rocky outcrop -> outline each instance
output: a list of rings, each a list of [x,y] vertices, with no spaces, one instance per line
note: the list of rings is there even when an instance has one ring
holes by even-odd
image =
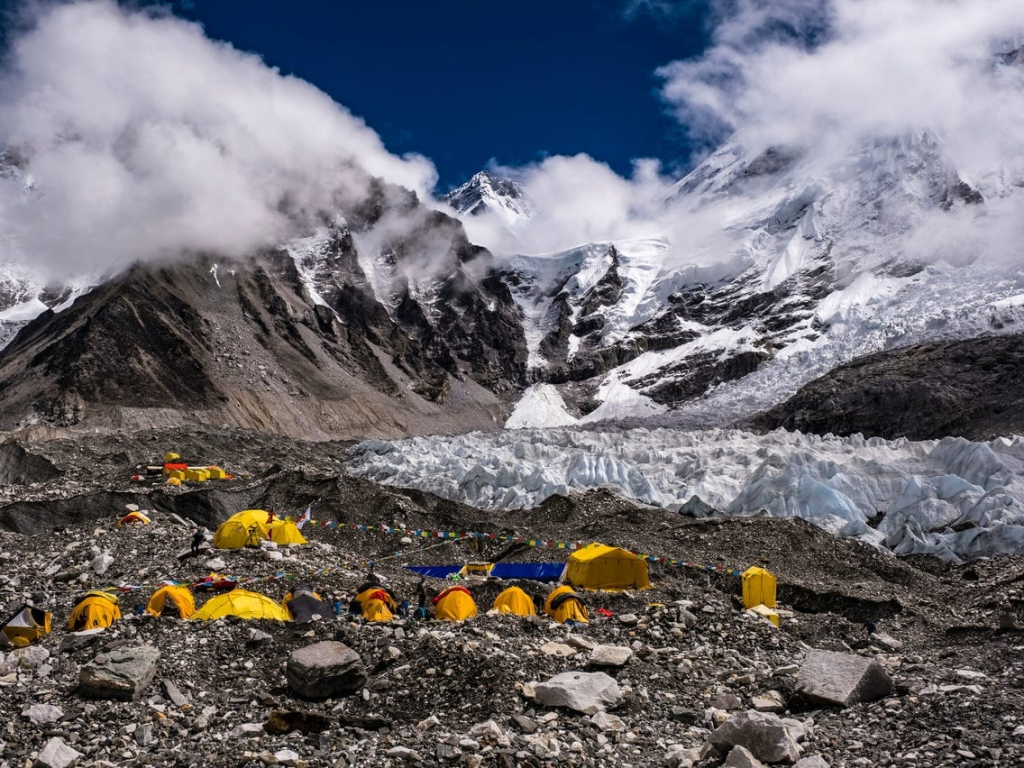
[[[846,707],[859,702],[870,702],[883,698],[892,692],[893,684],[887,672],[877,661],[852,654],[819,650],[811,650],[800,667],[797,682],[797,691],[807,700],[820,705]]]
[[[845,435],[856,433],[890,439],[901,437],[919,440],[957,435],[977,440],[1024,431],[1024,378],[1019,374],[1024,367],[1024,335],[979,338],[901,348],[863,357],[835,369],[801,388],[793,397],[754,420],[757,427],[767,429],[779,427],[811,433]]]
[[[324,641],[296,650],[289,656],[286,667],[286,676],[289,685],[300,697],[311,700],[320,700],[354,694],[366,683],[367,677],[361,658],[356,652],[342,643],[333,641]]]
[[[713,749],[723,753],[729,752],[736,746],[744,747],[758,760],[769,763],[793,763],[800,757],[800,750],[796,740],[791,734],[782,720],[775,715],[752,711],[733,714],[709,736],[708,743]]]
[[[564,707],[590,715],[616,706],[622,702],[622,695],[615,680],[602,672],[565,672],[535,686],[536,701],[540,704],[552,707]]]
[[[134,646],[98,654],[91,663],[81,669],[79,684],[79,692],[85,698],[107,699],[129,701],[134,699],[149,686],[155,675],[161,651],[149,645]]]

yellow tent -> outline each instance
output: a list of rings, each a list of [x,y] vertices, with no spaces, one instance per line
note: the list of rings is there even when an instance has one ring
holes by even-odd
[[[545,613],[558,623],[564,623],[569,620],[579,623],[588,623],[589,617],[587,609],[580,596],[574,592],[571,586],[564,585],[552,590],[545,602]]]
[[[572,553],[569,559],[566,574],[567,581],[573,585],[587,589],[604,590],[644,589],[650,588],[646,561],[625,550],[597,543],[593,543]]]
[[[435,618],[448,621],[463,621],[477,616],[477,607],[468,589],[461,586],[454,586],[446,589],[433,599],[435,610]]]
[[[742,574],[742,596],[745,609],[751,609],[758,605],[763,605],[769,608],[776,608],[776,579],[771,573],[764,569],[753,565]]]
[[[262,510],[244,510],[232,516],[218,527],[213,538],[214,547],[221,549],[234,549],[248,546],[259,547],[261,540],[270,540],[280,544],[306,544],[307,542],[293,521],[275,519],[268,524],[269,512]]]
[[[264,595],[240,589],[236,589],[227,593],[212,598],[199,610],[192,616],[192,620],[214,620],[234,616],[245,619],[267,619],[281,621],[289,621],[290,617],[287,611]]]
[[[121,617],[119,606],[119,599],[114,595],[99,591],[90,591],[74,606],[71,612],[69,622],[69,630],[74,631],[109,627],[113,622]]]
[[[280,545],[300,545],[309,543],[302,535],[296,524],[291,520],[285,520],[275,519],[270,525],[270,532],[269,536],[270,540]]]
[[[0,646],[24,647],[40,639],[51,631],[52,614],[24,603],[0,628]]]
[[[157,590],[151,597],[147,605],[146,611],[155,616],[168,615],[175,615],[182,619],[189,619],[195,612],[194,598],[188,587],[181,585],[167,585]]]
[[[499,594],[493,603],[493,609],[503,614],[513,614],[521,616],[531,616],[537,614],[533,601],[527,593],[517,586],[511,586]]]
[[[373,586],[357,594],[355,600],[360,607],[362,614],[367,620],[377,622],[386,622],[391,620],[397,611],[397,606],[396,602],[390,593],[380,586]]]
[[[118,527],[124,527],[125,525],[138,524],[148,525],[151,521],[150,518],[140,511],[131,511],[119,520],[117,524]]]

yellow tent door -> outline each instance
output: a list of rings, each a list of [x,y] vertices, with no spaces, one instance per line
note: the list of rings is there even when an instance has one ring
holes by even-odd
[[[358,594],[355,599],[361,609],[362,614],[367,620],[377,622],[386,622],[391,620],[397,611],[397,604],[392,596],[380,586],[374,586]]]
[[[214,620],[234,616],[245,619],[267,619],[281,621],[290,621],[290,616],[287,611],[278,604],[261,594],[240,589],[236,589],[229,592],[212,598],[198,611],[192,616],[192,620]]]
[[[503,614],[513,614],[521,616],[531,616],[537,614],[533,601],[527,593],[519,587],[511,586],[499,594],[493,603],[493,609]]]
[[[581,623],[588,623],[589,615],[585,605],[579,595],[574,592],[571,586],[563,585],[553,590],[548,596],[545,602],[545,613],[558,623],[564,623],[569,620]]]
[[[763,605],[769,608],[776,608],[776,579],[769,571],[756,566],[747,569],[742,575],[742,592],[744,607],[750,609],[758,605]]]
[[[570,584],[587,589],[604,590],[644,589],[650,588],[646,561],[625,550],[597,543],[593,543],[572,553],[569,559],[565,578]]]
[[[108,627],[116,620],[121,618],[118,598],[112,594],[96,591],[91,591],[73,607],[69,621],[69,630],[74,631]]]
[[[447,589],[434,598],[435,612],[435,618],[448,621],[463,621],[477,616],[477,608],[475,602],[467,589],[460,586],[454,586]]]
[[[147,605],[146,611],[155,616],[160,616],[166,613],[176,613],[180,619],[189,619],[195,612],[194,599],[191,592],[187,587],[180,585],[167,585],[157,590],[151,597]],[[174,607],[174,611],[166,611],[168,602]]]

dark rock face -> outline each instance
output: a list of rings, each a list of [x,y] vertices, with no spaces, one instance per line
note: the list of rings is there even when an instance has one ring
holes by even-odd
[[[914,346],[867,356],[837,368],[803,387],[793,397],[754,420],[757,427],[769,429],[779,427],[813,433],[845,435],[856,433],[887,438],[933,439],[955,434],[976,440],[1024,430],[1024,378],[1024,336],[1005,336]]]
[[[137,265],[96,289],[59,314],[46,312],[26,326],[0,355],[0,428],[33,425],[142,427],[204,420],[306,437],[433,432],[440,418],[457,430],[494,427],[525,383],[526,343],[509,289],[492,274],[490,253],[469,243],[458,220],[425,208],[407,191],[374,181],[366,198],[350,206],[341,219],[296,245],[255,254],[241,262],[220,262],[204,255],[166,265]],[[362,267],[372,262],[372,276]]]
[[[27,452],[20,444],[11,442],[0,444],[0,484],[7,485],[23,485],[41,482],[46,482],[60,477],[61,473],[47,458]]]

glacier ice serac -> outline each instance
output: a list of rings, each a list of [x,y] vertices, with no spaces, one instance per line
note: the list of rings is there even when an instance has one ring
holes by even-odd
[[[668,429],[602,431],[567,428],[525,429],[447,437],[421,437],[398,441],[368,440],[352,448],[348,466],[352,473],[394,486],[420,489],[486,510],[501,511],[533,507],[552,495],[606,488],[637,503],[675,510],[695,496],[725,516],[801,517],[832,532],[900,553],[929,553],[957,562],[1024,549],[1024,438],[1016,437],[976,443],[960,438],[925,441],[823,437],[779,430],[761,436],[737,430],[684,431]]]

